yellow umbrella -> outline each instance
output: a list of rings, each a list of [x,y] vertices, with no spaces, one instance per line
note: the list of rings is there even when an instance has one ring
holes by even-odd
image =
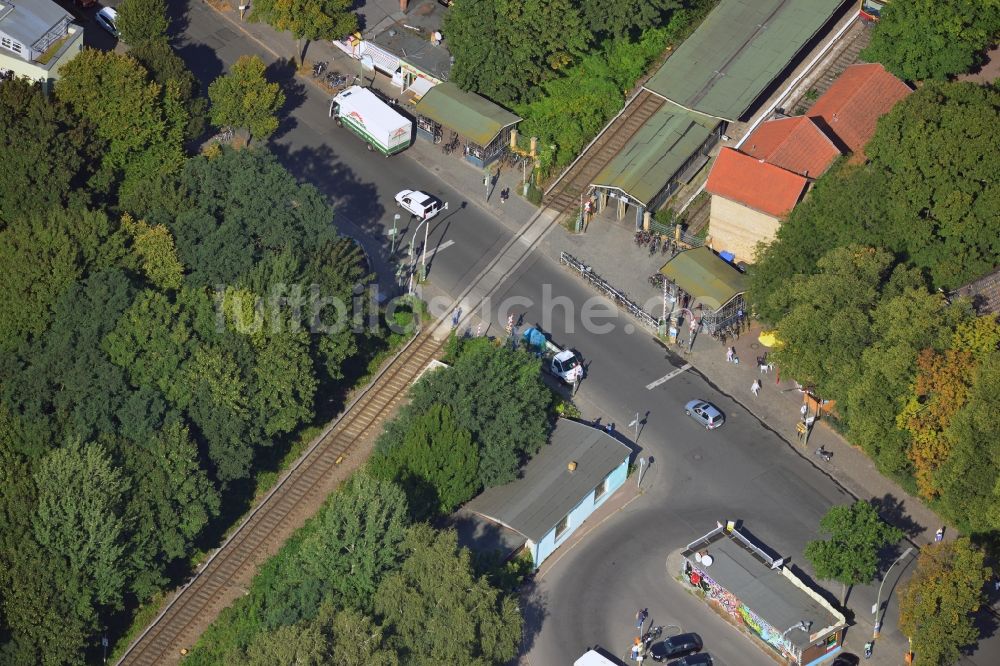
[[[783,346],[783,342],[777,338],[777,333],[775,329],[771,331],[762,331],[758,338],[759,342],[764,346],[770,348],[775,348]]]

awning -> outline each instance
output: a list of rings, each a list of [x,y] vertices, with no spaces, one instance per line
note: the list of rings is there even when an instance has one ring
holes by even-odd
[[[488,146],[503,129],[519,122],[521,118],[500,106],[474,93],[463,91],[453,83],[445,82],[431,88],[418,103],[415,108],[416,112],[452,130],[480,146]]]
[[[705,246],[681,252],[669,261],[661,268],[660,273],[672,280],[684,291],[695,299],[716,311],[736,296],[747,291],[747,277],[731,265],[721,259],[710,249]]]
[[[424,77],[416,77],[406,91],[418,99],[422,97],[435,86],[435,83]]]

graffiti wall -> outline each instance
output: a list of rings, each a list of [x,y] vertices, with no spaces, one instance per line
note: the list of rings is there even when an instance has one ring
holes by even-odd
[[[777,630],[767,623],[729,591],[718,584],[699,567],[689,561],[685,561],[685,576],[690,584],[703,590],[708,598],[716,602],[736,623],[744,626],[755,635],[786,658],[798,660],[798,656],[788,639],[781,636],[781,630]]]

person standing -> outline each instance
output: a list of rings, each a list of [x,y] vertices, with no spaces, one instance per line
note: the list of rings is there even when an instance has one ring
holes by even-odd
[[[639,631],[641,635],[644,624],[648,616],[648,609],[644,608],[637,612],[636,617],[636,626]],[[612,425],[610,423],[608,426],[608,432],[610,433],[612,429]],[[641,639],[637,639],[637,644],[641,643]]]
[[[808,407],[804,402],[800,409],[800,413],[803,422],[807,421]]]
[[[727,349],[726,356],[726,360],[729,364],[733,362],[734,354],[734,348],[732,347],[728,347]]]
[[[754,396],[757,397],[761,389],[761,383],[759,379],[755,379],[751,387],[751,390]]]
[[[936,542],[940,542],[943,540],[944,532],[944,527],[940,527],[936,532],[934,541]]]

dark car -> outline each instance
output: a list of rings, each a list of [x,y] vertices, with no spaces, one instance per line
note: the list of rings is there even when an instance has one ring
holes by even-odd
[[[707,653],[695,653],[672,662],[667,666],[712,666],[713,662],[712,657]]]
[[[653,644],[650,649],[650,655],[654,661],[661,662],[671,658],[684,656],[690,653],[699,652],[703,646],[703,642],[700,636],[695,633],[686,633],[670,637],[658,643]]]
[[[860,658],[855,655],[848,653],[840,653],[834,660],[830,666],[859,666]]]

